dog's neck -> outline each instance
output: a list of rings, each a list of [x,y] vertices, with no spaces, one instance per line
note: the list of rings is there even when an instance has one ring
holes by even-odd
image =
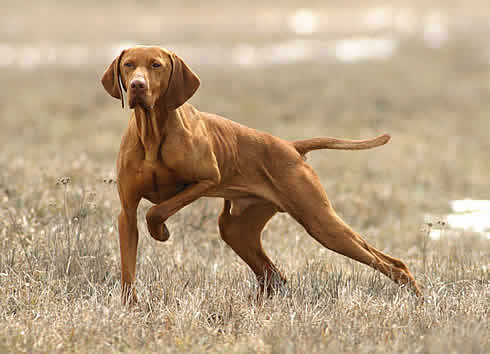
[[[152,108],[146,109],[138,105],[134,108],[134,113],[138,135],[145,151],[145,160],[150,161],[157,161],[159,158],[160,147],[164,140],[166,135],[166,127],[169,115],[169,112],[156,105]]]

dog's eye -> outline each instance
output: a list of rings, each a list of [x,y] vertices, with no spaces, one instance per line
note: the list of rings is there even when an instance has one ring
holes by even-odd
[[[131,62],[127,62],[123,64],[125,65],[124,66],[129,68],[133,67],[133,64]]]
[[[152,67],[154,68],[158,68],[161,67],[161,64],[157,62],[153,62],[155,63],[152,63]]]

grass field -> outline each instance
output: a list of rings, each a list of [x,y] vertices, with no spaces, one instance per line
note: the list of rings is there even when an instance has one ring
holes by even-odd
[[[88,60],[86,65],[42,65],[20,69],[14,64],[1,64],[0,124],[0,352],[112,352],[325,353],[357,352],[486,353],[490,351],[490,240],[472,231],[452,230],[438,224],[450,210],[449,201],[462,198],[489,199],[490,152],[490,53],[487,40],[490,30],[483,14],[488,14],[486,2],[472,1],[466,6],[451,0],[447,8],[439,7],[452,24],[449,37],[437,48],[427,46],[417,33],[401,38],[396,51],[386,59],[346,63],[328,58],[270,65],[242,66],[222,62],[207,65],[206,57],[193,56],[190,62],[203,83],[191,102],[201,110],[215,112],[252,127],[289,139],[326,135],[361,139],[389,131],[393,140],[381,149],[359,152],[321,151],[310,154],[309,163],[315,168],[337,212],[375,247],[404,260],[424,288],[425,302],[421,304],[412,295],[372,270],[322,248],[291,218],[281,213],[271,220],[263,234],[264,248],[289,280],[272,298],[259,303],[253,299],[257,286],[252,272],[219,238],[216,222],[221,200],[200,200],[168,219],[171,240],[159,244],[148,235],[143,216],[150,203],[141,203],[139,217],[138,289],[141,302],[133,309],[120,305],[119,260],[117,221],[119,206],[114,178],[116,153],[130,113],[103,91],[98,79],[110,60]],[[255,1],[224,10],[222,2],[215,0],[202,10],[204,14],[240,13],[236,29],[225,14],[214,22],[204,17],[192,1],[153,13],[153,2],[147,0],[135,33],[126,25],[137,10],[131,2],[101,4],[103,16],[87,27],[100,5],[87,1],[87,8],[70,1],[60,8],[48,1],[42,11],[19,2],[0,18],[0,44],[33,46],[42,42],[100,45],[130,41],[177,44],[189,48],[218,45],[225,49],[239,43],[271,43],[291,36],[279,24],[276,32],[255,31],[246,27],[265,5]],[[339,14],[356,7],[354,1],[324,9],[319,1],[311,4],[318,12]],[[428,221],[443,229],[441,239],[430,240]],[[161,12],[170,20],[154,28],[146,24]],[[288,13],[296,4],[289,0],[283,9],[264,10]],[[324,40],[334,35],[323,30],[311,36]],[[417,16],[425,13],[423,2],[414,1]],[[175,14],[190,14],[179,29]],[[379,29],[364,35],[379,35]],[[375,0],[364,6],[380,5]]]

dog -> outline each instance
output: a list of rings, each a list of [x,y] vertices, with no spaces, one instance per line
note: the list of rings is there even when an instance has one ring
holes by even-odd
[[[199,111],[187,102],[200,86],[200,79],[177,54],[163,48],[152,46],[139,46],[124,50],[116,57],[103,74],[101,81],[106,91],[114,98],[120,99],[124,108],[124,90],[127,94],[127,102],[132,112],[128,127],[123,136],[117,160],[117,181],[121,210],[118,218],[121,264],[122,303],[137,303],[134,287],[138,239],[137,208],[142,197],[156,204],[147,211],[146,218],[149,233],[156,241],[165,241],[171,236],[164,222],[182,208],[201,197],[216,197],[224,199],[224,205],[218,220],[220,236],[253,270],[260,285],[261,292],[270,292],[273,279],[285,283],[285,278],[264,252],[261,242],[261,231],[275,213],[288,212],[315,239],[326,248],[372,267],[398,283],[409,287],[418,297],[422,294],[412,274],[402,261],[385,254],[370,245],[336,214],[315,172],[305,161],[305,154],[316,149],[367,149],[386,144],[391,137],[387,134],[365,140],[352,140],[323,137],[297,141],[288,141],[250,128],[214,114]]]

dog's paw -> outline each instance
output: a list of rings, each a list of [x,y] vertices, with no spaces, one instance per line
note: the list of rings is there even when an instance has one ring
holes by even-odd
[[[168,229],[165,223],[160,220],[159,218],[155,218],[150,215],[147,214],[146,221],[147,219],[147,227],[150,234],[152,238],[156,239],[155,240],[163,242],[168,240],[170,236],[169,230]]]
[[[129,284],[124,285],[123,283],[122,288],[121,297],[121,301],[122,305],[125,305],[131,307],[137,305],[138,301],[138,297],[137,297],[135,289]]]
[[[147,224],[149,233],[155,240],[163,242],[168,240],[170,236],[169,230],[168,229],[165,223],[160,223],[162,224],[153,225]]]

